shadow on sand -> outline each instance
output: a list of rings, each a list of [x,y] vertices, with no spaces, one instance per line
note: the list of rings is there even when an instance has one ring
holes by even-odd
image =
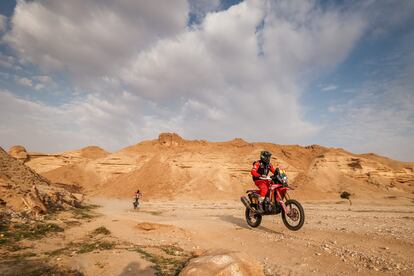
[[[154,275],[156,272],[151,268],[141,268],[141,264],[137,262],[130,262],[123,270],[119,276],[126,276],[141,275],[145,276],[146,275]]]
[[[233,224],[237,226],[245,229],[254,231],[270,233],[271,234],[284,235],[284,233],[275,231],[264,226],[260,226],[256,228],[251,228],[253,227],[248,226],[247,222],[242,218],[236,217],[232,215],[223,215],[218,217],[220,218],[220,219],[231,224]]]
[[[52,265],[48,264],[48,260],[44,259],[31,259],[27,258],[13,257],[15,258],[10,258],[0,261],[0,275],[8,276],[27,275],[57,275],[80,276],[84,275],[82,272]]]

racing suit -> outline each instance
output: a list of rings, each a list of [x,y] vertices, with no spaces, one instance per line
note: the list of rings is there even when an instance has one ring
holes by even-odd
[[[259,177],[266,177],[270,170],[274,175],[275,171],[275,170],[274,166],[270,163],[266,164],[258,160],[253,163],[253,167],[251,171],[252,177],[255,184],[260,190],[260,195],[262,198],[265,197],[269,187],[269,184],[270,180],[259,179],[261,178]]]

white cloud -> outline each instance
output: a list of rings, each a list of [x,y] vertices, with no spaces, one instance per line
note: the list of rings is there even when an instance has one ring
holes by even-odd
[[[371,81],[365,81],[355,96],[343,103],[338,104],[329,108],[336,121],[330,127],[325,130],[326,140],[328,144],[344,147],[355,152],[365,153],[372,152],[392,157],[396,159],[414,162],[414,125],[413,121],[414,115],[414,81],[411,76],[414,72],[414,68],[413,63],[414,57],[411,53],[411,56],[407,56],[409,66],[401,69],[399,73],[393,80]]]
[[[160,131],[177,131],[185,137],[218,140],[230,139],[236,136],[251,140],[270,141],[282,143],[301,143],[319,132],[319,127],[303,118],[303,108],[299,102],[303,85],[312,74],[331,69],[344,60],[363,33],[365,25],[362,15],[332,8],[321,10],[314,1],[285,2],[245,1],[225,11],[207,13],[202,23],[193,29],[185,26],[189,9],[186,2],[166,1],[160,6],[159,1],[137,2],[132,3],[105,1],[46,1],[40,2],[18,2],[12,21],[12,29],[6,36],[6,40],[23,60],[34,64],[47,71],[67,70],[75,88],[91,93],[83,98],[74,98],[61,106],[53,107],[16,98],[3,92],[2,108],[8,101],[15,109],[2,109],[2,119],[11,118],[1,135],[11,143],[14,133],[22,133],[29,124],[36,134],[23,144],[31,143],[43,149],[61,141],[65,148],[77,144],[97,143],[113,149],[141,139],[153,137]],[[42,89],[47,83],[34,78],[35,89]],[[53,133],[45,140],[40,133],[48,133],[48,129]]]
[[[17,77],[17,79],[16,79],[18,83],[24,86],[28,87],[32,87],[33,85],[33,84],[32,80],[25,77]]]
[[[13,56],[7,55],[3,55],[5,54],[0,53],[0,67],[2,67],[5,69],[17,70],[21,70],[22,69],[18,64],[16,60]]]
[[[321,91],[326,91],[324,92],[329,91],[333,91],[337,89],[338,87],[335,85],[331,85],[333,84],[329,85],[328,85],[321,88]]]
[[[33,63],[47,70],[66,70],[74,76],[86,82],[91,77],[114,73],[124,61],[129,59],[132,54],[151,45],[157,39],[174,34],[184,29],[188,10],[187,2],[183,0],[175,1],[158,0],[152,1],[111,1],[77,0],[68,2],[64,1],[60,2],[47,0],[39,2],[18,1],[12,20],[12,30],[5,37],[5,41],[11,45],[25,62]]]
[[[156,116],[149,118],[146,114],[154,113],[157,108],[133,95],[123,92],[110,98],[103,99],[97,95],[91,95],[74,98],[68,103],[56,106],[47,105],[28,98],[20,98],[4,90],[0,90],[0,114],[1,122],[0,126],[1,146],[7,148],[16,144],[26,145],[29,150],[52,151],[58,151],[81,147],[92,144],[100,145],[110,150],[115,150],[130,144],[137,142],[138,138],[154,138],[156,134],[155,127],[160,128],[169,123],[164,120],[160,122]]]
[[[129,87],[133,91],[150,100],[165,102],[181,107],[181,113],[176,111],[176,120],[186,126],[185,132],[192,136],[207,138],[228,138],[235,133],[248,139],[259,140],[270,140],[282,142],[297,142],[317,133],[318,127],[303,120],[301,108],[297,101],[301,93],[295,79],[310,66],[314,70],[330,67],[341,62],[361,35],[364,27],[363,22],[354,15],[344,15],[335,10],[325,13],[317,9],[310,3],[303,16],[298,18],[304,25],[300,28],[296,27],[297,22],[289,22],[277,15],[291,12],[292,7],[276,6],[267,7],[260,1],[246,1],[223,12],[208,14],[198,29],[183,33],[177,37],[160,40],[156,45],[147,51],[141,51],[121,73],[120,77]],[[264,19],[263,38],[264,57],[259,54],[257,28],[261,23]],[[283,122],[285,131],[268,127],[268,123],[275,120]],[[220,123],[213,120],[218,116],[210,116],[213,112],[220,115]],[[267,118],[258,121],[257,116]],[[247,129],[243,126],[255,126]]]

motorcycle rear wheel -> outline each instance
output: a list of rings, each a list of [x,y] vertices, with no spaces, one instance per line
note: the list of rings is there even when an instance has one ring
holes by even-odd
[[[245,215],[246,221],[248,225],[254,228],[259,226],[261,223],[262,219],[262,215],[256,213],[251,211],[249,208],[246,208]]]
[[[300,229],[303,226],[305,218],[304,210],[301,204],[297,201],[293,199],[290,199],[285,202],[286,208],[288,210],[288,214],[287,215],[283,209],[282,214],[282,219],[284,224],[289,230],[296,231]]]

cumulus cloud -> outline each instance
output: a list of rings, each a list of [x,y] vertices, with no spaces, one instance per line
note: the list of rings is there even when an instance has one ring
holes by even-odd
[[[2,109],[2,120],[11,119],[2,130],[2,137],[7,137],[9,143],[30,125],[39,130],[30,138],[37,141],[22,141],[23,145],[31,142],[41,149],[49,148],[59,140],[69,145],[100,144],[112,150],[144,138],[150,138],[162,131],[177,131],[185,137],[218,140],[230,139],[237,136],[250,140],[269,141],[283,143],[305,143],[321,129],[306,119],[299,100],[306,82],[319,72],[333,68],[345,59],[364,32],[366,23],[360,14],[332,7],[322,9],[313,1],[245,1],[224,11],[216,11],[211,6],[191,7],[184,1],[91,1],[45,1],[19,1],[11,22],[11,29],[5,39],[23,61],[35,65],[46,71],[66,71],[71,78],[73,86],[89,93],[67,101],[64,105],[54,106],[17,98],[6,92],[2,93],[1,106],[8,104],[15,109]],[[189,28],[186,24],[190,8],[193,12],[199,9],[204,16],[199,25]],[[53,131],[47,139],[42,138],[40,129]],[[44,81],[36,80],[35,89],[43,89]],[[23,113],[13,119],[15,113]]]
[[[363,153],[372,152],[389,156],[401,160],[410,161],[414,161],[414,126],[413,122],[414,116],[414,80],[411,78],[414,73],[414,65],[413,67],[414,56],[412,52],[406,55],[407,62],[407,66],[402,66],[393,79],[385,79],[378,81],[365,81],[359,89],[357,94],[345,102],[339,103],[329,108],[335,118],[338,118],[333,125],[326,129],[326,140],[329,144],[340,145],[354,151]],[[408,43],[410,48],[414,48],[414,40]]]
[[[151,139],[156,135],[155,128],[160,129],[174,122],[162,121],[155,115],[152,119],[148,114],[154,113],[158,106],[149,104],[138,97],[126,92],[121,93],[104,99],[98,95],[91,94],[74,98],[68,103],[57,105],[50,105],[27,98],[18,97],[6,90],[0,90],[0,114],[1,122],[0,126],[1,146],[7,148],[16,144],[21,144],[27,146],[29,150],[40,150],[49,152],[73,149],[88,145],[98,145],[111,150],[115,150],[130,144],[136,143],[139,138]]]
[[[15,49],[24,62],[35,64],[46,70],[67,70],[72,76],[85,80],[93,77],[115,73],[121,64],[136,52],[151,45],[157,39],[174,34],[184,28],[187,20],[188,4],[185,0],[173,1],[158,0],[152,1],[108,1],[80,0],[59,2],[48,0],[42,1],[18,1],[11,23],[12,29],[5,37],[5,41]]]
[[[31,79],[24,77],[17,77],[17,79],[16,79],[19,84],[27,87],[32,87],[33,85],[33,83]]]
[[[298,102],[301,92],[295,80],[311,66],[315,69],[323,69],[341,62],[361,35],[364,28],[363,22],[353,15],[345,15],[336,10],[323,12],[310,3],[305,10],[295,10],[296,6],[273,5],[269,6],[259,1],[246,1],[225,11],[207,14],[199,28],[174,37],[161,40],[149,50],[140,52],[121,73],[120,77],[131,90],[151,100],[169,103],[174,106],[175,117],[187,127],[185,132],[192,136],[211,138],[213,132],[215,137],[226,138],[235,133],[246,138],[256,140],[264,139],[282,142],[299,142],[317,132],[319,127],[306,121],[301,117],[302,111]],[[277,121],[283,124],[284,131],[268,127],[269,123]],[[294,12],[296,21],[290,21],[280,15]],[[259,36],[263,38],[263,54],[260,54]]]

